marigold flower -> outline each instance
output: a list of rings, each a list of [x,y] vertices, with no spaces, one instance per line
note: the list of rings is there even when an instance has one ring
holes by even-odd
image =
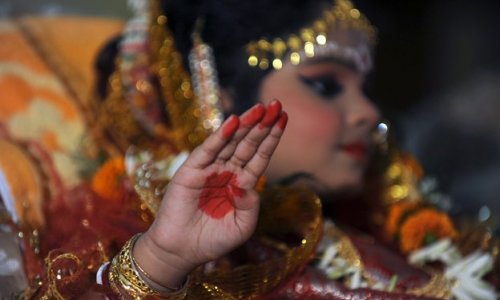
[[[392,204],[389,209],[385,224],[385,229],[386,237],[393,241],[399,229],[402,217],[404,216],[412,210],[416,208],[418,203],[417,202],[403,201],[399,201],[399,202]]]
[[[104,163],[98,171],[97,171],[92,179],[91,184],[92,190],[103,199],[111,201],[116,201],[124,197],[125,193],[122,184],[123,180],[125,177],[125,166],[123,157],[117,157],[110,159]]]
[[[447,237],[450,238],[454,238],[457,234],[453,224],[449,217],[443,213],[431,208],[426,208],[420,210],[406,219],[401,226],[399,238],[400,238],[400,245],[402,252],[407,254],[440,239]]]

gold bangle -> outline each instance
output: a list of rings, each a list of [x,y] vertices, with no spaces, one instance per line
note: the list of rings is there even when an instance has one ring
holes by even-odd
[[[117,256],[113,258],[109,272],[109,279],[112,287],[114,285],[118,285],[128,294],[134,298],[139,298],[155,296],[161,299],[184,299],[187,294],[187,280],[179,289],[172,289],[165,287],[165,289],[169,289],[169,291],[160,291],[151,286],[152,284],[162,288],[162,286],[154,282],[149,276],[136,262],[132,254],[132,250],[135,243],[141,234],[139,233],[134,236],[129,240],[125,244]],[[145,277],[150,280],[144,280]]]
[[[137,234],[125,243],[118,255],[113,258],[110,271],[112,275],[110,279],[116,280],[125,291],[134,297],[157,296],[161,296],[161,294],[150,288],[148,284],[144,281],[134,269],[131,254],[131,250],[135,242],[140,235]]]

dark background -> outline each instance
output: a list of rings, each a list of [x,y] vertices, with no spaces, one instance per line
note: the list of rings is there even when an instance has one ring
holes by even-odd
[[[449,195],[452,201],[452,212],[488,221],[498,230],[500,211],[500,1],[484,0],[391,1],[355,0],[357,5],[379,29],[379,42],[375,56],[376,68],[374,83],[373,98],[381,107],[385,117],[391,124],[392,131],[401,147],[415,154],[422,163],[427,174],[436,178],[442,191]]]
[[[391,131],[402,148],[415,154],[422,163],[427,173],[437,178],[442,191],[450,196],[453,204],[452,212],[465,214],[498,224],[500,210],[500,1],[486,0],[393,1],[371,0],[354,0],[355,4],[372,22],[378,29],[379,41],[375,55],[376,67],[371,95],[391,125]],[[68,13],[88,14],[108,17],[125,18],[129,15],[125,0],[91,1],[61,0],[57,1],[27,0],[0,0],[0,16],[15,16],[33,12],[49,14]]]
[[[473,73],[484,68],[498,71],[500,67],[500,1],[486,0],[392,1],[355,0],[357,5],[377,27],[379,32],[379,41],[376,57],[377,64],[376,97],[394,111],[405,110],[427,96],[445,90],[463,82]]]

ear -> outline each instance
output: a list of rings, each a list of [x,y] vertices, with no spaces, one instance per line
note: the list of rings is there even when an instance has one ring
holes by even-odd
[[[220,96],[219,100],[221,104],[223,112],[225,113],[230,112],[234,110],[234,100],[232,94],[231,96],[231,92],[226,89],[220,89]]]

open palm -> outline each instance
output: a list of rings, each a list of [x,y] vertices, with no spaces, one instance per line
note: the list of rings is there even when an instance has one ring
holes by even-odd
[[[240,117],[232,116],[223,124],[219,130],[207,138],[205,142],[194,150],[170,182],[154,223],[151,228],[157,237],[157,241],[161,246],[195,264],[200,264],[224,255],[248,239],[255,229],[259,208],[259,197],[254,188],[259,178],[264,172],[285,128],[287,116],[282,110],[279,101],[274,101],[266,108],[261,104],[256,105]]]

